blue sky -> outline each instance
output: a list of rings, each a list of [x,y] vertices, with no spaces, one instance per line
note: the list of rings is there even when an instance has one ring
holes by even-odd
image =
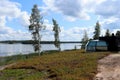
[[[28,33],[29,17],[31,13],[31,9],[32,9],[34,4],[37,4],[40,10],[41,16],[42,14],[44,21],[45,26],[46,24],[46,31],[40,34],[42,34],[42,40],[54,40],[52,29],[52,18],[56,19],[61,29],[60,36],[60,40],[63,41],[80,41],[82,38],[85,30],[86,30],[89,37],[90,38],[92,38],[94,30],[95,23],[98,21],[100,22],[101,26],[101,35],[104,35],[107,28],[108,29],[109,29],[111,33],[115,33],[118,30],[120,30],[120,10],[119,6],[120,4],[120,0],[77,0],[1,0],[0,3],[0,28],[1,26],[0,35],[0,40],[26,40],[31,39],[31,35],[29,31]]]

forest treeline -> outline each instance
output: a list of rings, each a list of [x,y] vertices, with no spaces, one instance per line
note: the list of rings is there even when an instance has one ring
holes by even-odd
[[[0,43],[15,44],[14,43],[29,44],[33,44],[34,41],[32,40],[8,40],[6,41],[0,41]],[[60,41],[60,43],[83,43],[80,41]],[[54,44],[54,41],[42,41],[39,43],[44,44]]]

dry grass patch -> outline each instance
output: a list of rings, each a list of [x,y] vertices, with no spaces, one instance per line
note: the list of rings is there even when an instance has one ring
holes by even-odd
[[[16,65],[10,67],[9,69],[33,69],[39,71],[44,73],[42,74],[46,74],[46,77],[44,78],[48,78],[54,80],[92,80],[94,76],[97,72],[97,63],[98,59],[102,58],[107,55],[111,53],[107,52],[103,52],[89,53],[84,53],[86,52],[79,50],[75,50],[77,51],[69,51],[57,52],[53,54],[48,54],[40,56],[25,60],[21,61],[16,63]]]

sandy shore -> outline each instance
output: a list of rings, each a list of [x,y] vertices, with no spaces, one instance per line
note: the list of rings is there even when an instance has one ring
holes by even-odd
[[[120,53],[118,54],[112,54],[100,60],[99,59],[98,66],[98,73],[95,77],[94,80],[120,80]]]

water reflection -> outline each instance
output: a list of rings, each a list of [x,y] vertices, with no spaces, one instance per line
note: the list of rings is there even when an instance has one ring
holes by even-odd
[[[32,44],[19,44],[21,43],[15,44],[6,44],[0,43],[0,56],[6,56],[20,54],[26,54],[34,52]],[[66,44],[61,44],[61,48],[62,52],[63,50],[67,50],[74,49],[76,45],[80,45],[80,43],[64,43]],[[57,50],[57,48],[53,45],[55,44],[43,44],[42,43],[41,48],[42,51],[51,50]],[[78,50],[80,47],[81,46],[77,46]]]

